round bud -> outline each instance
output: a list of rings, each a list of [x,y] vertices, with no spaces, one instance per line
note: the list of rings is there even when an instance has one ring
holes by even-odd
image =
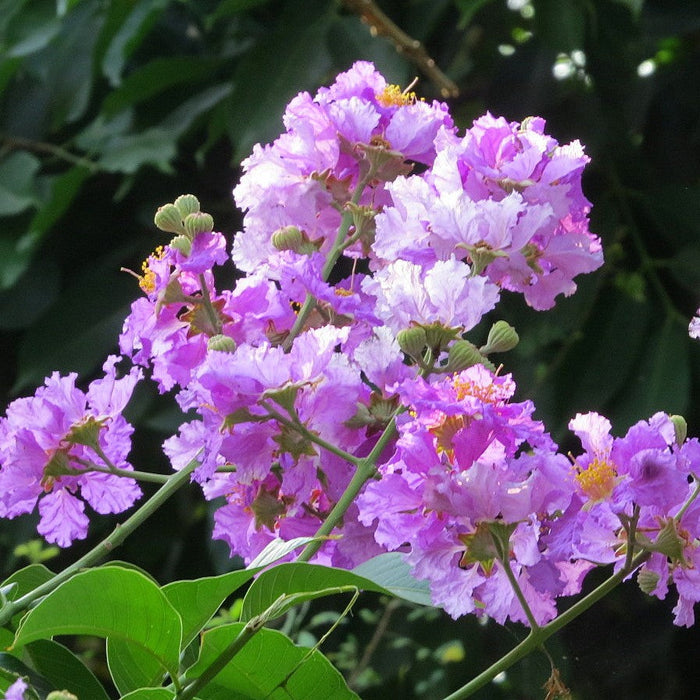
[[[657,573],[646,568],[642,568],[637,575],[637,581],[641,590],[648,595],[651,595],[656,589],[661,576]]]
[[[485,355],[495,352],[505,352],[516,347],[519,341],[519,337],[514,328],[504,321],[498,320],[491,328],[489,332],[486,344],[480,348],[480,352]]]
[[[305,241],[305,237],[301,230],[297,227],[292,225],[288,225],[278,229],[272,234],[271,241],[274,247],[279,251],[290,250],[296,252],[300,252],[301,248]]]
[[[426,333],[423,327],[419,326],[415,326],[410,328],[399,331],[396,337],[398,343],[401,350],[409,356],[417,360],[421,360],[427,344],[427,340]]]
[[[457,340],[449,347],[447,364],[444,369],[449,372],[459,372],[472,366],[483,362],[484,358],[475,345],[468,341],[464,340]]]
[[[190,238],[186,235],[181,234],[176,236],[172,239],[170,243],[170,247],[175,249],[181,252],[185,257],[189,257],[191,252],[192,244]]]
[[[182,219],[183,219],[190,214],[200,211],[200,203],[196,196],[189,194],[179,196],[175,201],[174,205],[180,213]]]
[[[182,215],[176,206],[172,204],[167,204],[158,208],[154,218],[154,223],[160,230],[171,233],[183,233],[184,229],[182,221]]]
[[[185,216],[184,223],[185,232],[190,239],[194,239],[199,233],[209,233],[213,231],[214,225],[213,217],[210,214],[202,212],[194,212]]]
[[[235,352],[237,346],[234,340],[230,337],[222,334],[218,334],[210,337],[208,340],[207,345],[208,350],[231,353]]]
[[[66,690],[61,690],[57,691],[52,691],[46,696],[46,700],[79,700],[77,696],[73,694]]]

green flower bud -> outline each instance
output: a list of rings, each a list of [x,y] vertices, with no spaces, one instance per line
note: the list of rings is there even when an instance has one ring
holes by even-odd
[[[175,205],[171,204],[167,204],[158,208],[154,218],[155,225],[161,230],[166,232],[179,234],[184,232],[181,213]]]
[[[214,225],[213,217],[209,214],[204,212],[194,212],[185,216],[184,223],[185,232],[190,239],[194,239],[199,233],[209,233],[213,231]]]
[[[413,327],[399,331],[397,335],[397,341],[401,350],[409,356],[418,361],[422,359],[423,353],[427,344],[427,337],[424,328],[420,326]]]
[[[181,234],[176,236],[172,239],[170,243],[170,247],[179,250],[185,257],[189,257],[191,252],[192,244],[190,239],[187,235]]]
[[[645,594],[650,595],[656,590],[660,578],[659,574],[648,569],[642,569],[637,576],[637,581],[640,588]]]
[[[306,238],[301,230],[297,226],[289,225],[276,230],[272,235],[271,241],[274,247],[279,251],[290,250],[298,253]]]
[[[230,337],[222,334],[218,334],[210,337],[208,340],[207,345],[208,350],[231,353],[235,352],[237,346],[234,340]]]
[[[504,321],[498,320],[491,328],[489,332],[486,344],[480,348],[480,352],[485,355],[495,352],[505,352],[514,348],[519,343],[519,337],[514,328]]]
[[[674,426],[675,438],[676,443],[679,447],[685,442],[687,435],[687,423],[683,416],[677,415],[671,415],[670,419]]]
[[[58,691],[52,691],[46,696],[46,700],[79,700],[77,696],[73,694],[66,690],[62,690]]]
[[[180,213],[182,219],[186,218],[189,214],[195,213],[200,211],[200,202],[193,194],[180,195],[175,201],[174,205]]]
[[[450,342],[459,337],[460,328],[450,328],[438,322],[428,325],[423,326],[425,330],[427,339],[427,344],[436,354],[442,349],[447,347]]]
[[[458,340],[450,346],[448,354],[448,361],[444,371],[451,372],[459,372],[472,366],[483,362],[484,358],[478,349],[471,342],[464,340]]]

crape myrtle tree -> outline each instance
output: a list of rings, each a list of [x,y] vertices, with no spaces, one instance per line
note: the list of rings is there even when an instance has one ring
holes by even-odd
[[[312,2],[102,3],[7,3],[2,16],[0,191],[5,410],[0,422],[0,504],[3,556],[1,686],[7,697],[374,697],[522,697],[681,696],[693,687],[694,604],[698,599],[698,411],[698,180],[697,15],[683,3]]]

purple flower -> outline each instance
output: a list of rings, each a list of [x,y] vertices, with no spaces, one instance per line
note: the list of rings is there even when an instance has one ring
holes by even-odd
[[[244,174],[233,192],[237,205],[245,211],[244,230],[235,237],[232,256],[238,268],[249,272],[264,264],[275,252],[271,239],[276,230],[291,225],[298,227],[326,255],[334,240],[340,223],[342,207],[350,201],[360,180],[372,172],[373,176],[358,203],[378,210],[388,200],[384,192],[384,183],[410,170],[409,160],[430,165],[435,155],[434,139],[440,127],[452,129],[452,120],[444,104],[436,102],[428,104],[386,82],[369,62],[357,62],[347,72],[339,75],[332,86],[320,89],[315,97],[303,92],[290,102],[284,116],[285,131],[272,145],[255,147],[251,156],[243,162]],[[358,255],[355,246],[349,254]]]
[[[4,696],[5,700],[24,700],[25,696],[24,693],[29,687],[27,683],[21,678],[19,678],[10,685],[7,689]]]
[[[116,513],[128,509],[142,493],[134,480],[110,473],[111,469],[132,470],[127,460],[133,428],[120,416],[142,374],[136,367],[120,380],[116,378],[117,357],[110,356],[103,367],[105,376],[92,382],[85,393],[75,386],[76,374],[61,377],[55,372],[32,397],[17,399],[8,406],[6,416],[0,420],[0,516],[11,518],[32,511],[38,502],[40,517],[38,531],[49,541],[65,547],[87,535],[88,519],[84,511],[86,502],[98,513]]]
[[[691,338],[700,339],[700,307],[694,316],[691,320],[689,326],[689,334]]]
[[[558,293],[571,294],[576,288],[573,278],[578,274],[592,271],[603,263],[600,241],[588,231],[589,203],[582,194],[580,183],[581,173],[587,160],[578,141],[563,147],[543,132],[544,121],[535,117],[518,125],[487,115],[477,121],[461,140],[451,131],[443,129],[437,133],[435,162],[423,176],[400,177],[386,187],[393,201],[376,216],[376,239],[372,249],[383,265],[399,258],[424,265],[435,259],[444,260],[453,255],[467,259],[493,282],[507,289],[523,293],[527,302],[536,309],[551,308]]]

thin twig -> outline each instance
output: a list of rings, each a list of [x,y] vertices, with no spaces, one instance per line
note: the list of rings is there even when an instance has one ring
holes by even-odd
[[[459,87],[439,69],[434,60],[427,53],[421,42],[408,35],[395,24],[376,4],[373,0],[342,0],[344,5],[352,12],[360,17],[362,21],[368,25],[373,36],[386,36],[392,41],[397,51],[405,55],[423,71],[438,88],[443,98],[455,98],[459,93]]]

